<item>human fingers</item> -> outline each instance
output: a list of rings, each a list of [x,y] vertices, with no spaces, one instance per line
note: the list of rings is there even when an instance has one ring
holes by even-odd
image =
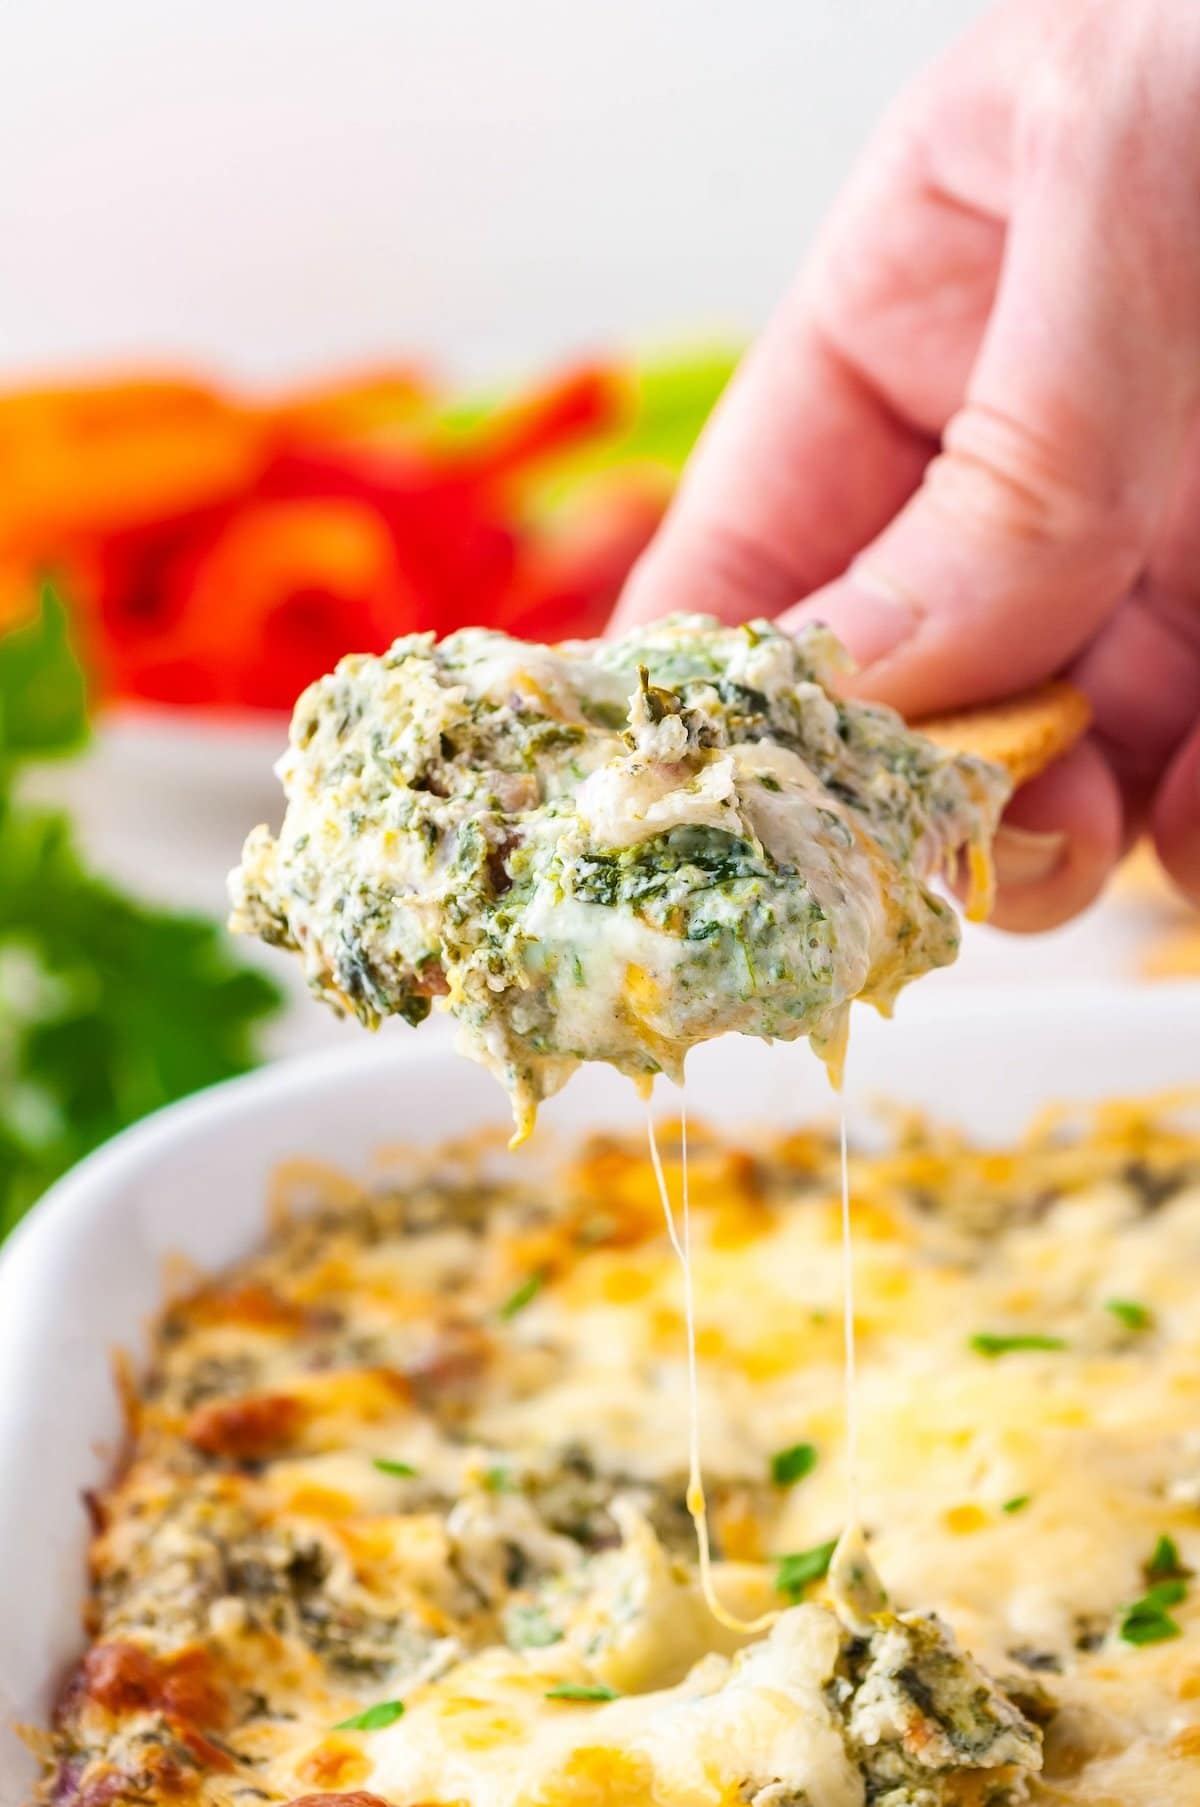
[[[1060,925],[1086,907],[1099,893],[1122,849],[1123,825],[1120,789],[1103,754],[1090,737],[1017,792],[996,837],[994,848],[997,884],[996,902],[990,920],[1006,930],[1021,932],[1041,931]]]
[[[743,363],[702,436],[665,523],[631,578],[613,622],[617,629],[677,608],[703,609],[731,620],[778,611],[839,573],[914,491],[947,420],[961,402],[999,279],[1009,193],[1012,96],[1049,33],[1043,0],[1011,0],[971,28],[890,109],[840,194],[792,291]],[[1060,0],[1056,19],[1081,0]]]
[[[792,295],[747,354],[706,429],[666,519],[632,574],[613,618],[615,632],[680,608],[715,615],[732,622],[758,615],[772,616],[843,568],[856,547],[879,530],[916,486],[933,448],[927,436],[894,412],[870,382],[833,348],[809,316],[803,295]]]
[[[791,626],[819,617],[841,634],[864,667],[855,687],[916,715],[994,697],[1036,682],[1075,656],[1135,580],[1146,559],[1200,389],[1200,263],[1190,171],[1200,166],[1200,23],[1170,7],[1093,9],[1056,49],[1015,120],[1013,214],[998,295],[962,409],[952,420],[921,488],[845,576],[783,618]]]
[[[1200,726],[1199,722],[1174,756],[1154,800],[1151,821],[1156,848],[1167,871],[1186,894],[1200,904]]]

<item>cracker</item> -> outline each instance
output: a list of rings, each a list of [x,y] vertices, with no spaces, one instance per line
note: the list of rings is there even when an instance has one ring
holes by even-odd
[[[1085,695],[1067,681],[1057,680],[1003,701],[915,722],[913,726],[937,744],[951,750],[979,755],[1003,766],[1016,788],[1038,775],[1073,746],[1087,730],[1093,713]]]

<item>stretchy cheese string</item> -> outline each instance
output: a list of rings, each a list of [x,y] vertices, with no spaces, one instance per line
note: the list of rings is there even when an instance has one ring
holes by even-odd
[[[650,1105],[647,1101],[647,1125],[651,1161],[660,1195],[669,1240],[681,1266],[684,1291],[688,1374],[689,1470],[687,1506],[696,1529],[702,1594],[711,1613],[722,1626],[738,1634],[752,1634],[768,1630],[781,1617],[781,1609],[774,1609],[747,1621],[728,1611],[716,1595],[712,1577],[712,1562],[706,1499],[702,1482],[694,1291],[691,1255],[691,1231],[688,1165],[686,1103],[685,1094],[681,1114],[682,1209],[683,1235],[680,1239],[661,1161]]]
[[[848,1158],[847,1117],[844,1091],[838,1087],[839,1119],[843,1293],[843,1331],[844,1353],[843,1372],[847,1486],[847,1529],[852,1532],[859,1524],[859,1425],[855,1327],[855,1295],[852,1229]]]
[[[689,1474],[686,1504],[696,1529],[701,1590],[711,1614],[722,1626],[739,1634],[755,1634],[772,1628],[784,1609],[774,1609],[747,1621],[730,1612],[717,1597],[712,1577],[712,1555],[702,1471],[695,1302],[692,1260],[686,1095],[683,1091],[681,1104],[682,1238],[676,1222],[658,1146],[651,1106],[647,1098],[647,1129],[651,1162],[662,1206],[669,1241],[680,1265],[684,1292],[687,1365]],[[838,1083],[843,1296],[844,1385],[847,1486],[847,1521],[843,1537],[854,1534],[859,1522],[859,1458],[853,1252],[845,1094]]]

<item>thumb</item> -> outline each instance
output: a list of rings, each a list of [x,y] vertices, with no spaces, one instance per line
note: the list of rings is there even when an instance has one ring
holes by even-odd
[[[1015,125],[1012,215],[996,299],[961,410],[950,422],[921,487],[847,571],[782,618],[789,628],[819,618],[839,633],[861,664],[854,688],[915,715],[994,698],[1036,682],[1068,664],[1131,585],[1147,553],[1198,393],[1193,321],[1200,316],[1200,262],[1187,221],[1193,198],[1183,171],[1200,142],[1194,99],[1169,68],[1147,69],[1163,52],[1132,16],[1120,26],[1131,42],[1113,47],[1111,9],[1094,9],[1109,35],[1094,45],[1085,29],[1060,46],[1049,74],[1035,85]],[[1143,86],[1152,72],[1157,99],[1153,129],[1147,130]]]
[[[1054,448],[1018,417],[1001,414],[973,401],[954,418],[917,494],[839,578],[781,617],[789,630],[816,619],[827,623],[849,648],[860,668],[847,688],[893,705],[912,718],[1012,694],[1059,672],[1076,655],[1130,587],[1145,556],[1149,532],[1136,520],[1121,519],[1108,485],[1094,484],[1071,464],[1069,447]]]

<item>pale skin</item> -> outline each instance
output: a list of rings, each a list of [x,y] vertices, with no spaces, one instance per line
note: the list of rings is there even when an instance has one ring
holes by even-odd
[[[767,613],[791,628],[816,618],[836,629],[860,663],[851,688],[917,716],[995,699],[1066,672],[1090,695],[1096,723],[1088,739],[1015,796],[997,841],[998,923],[1020,931],[1053,927],[1092,901],[1131,835],[1146,828],[1176,883],[1200,900],[1200,4],[1195,0],[1005,0],[930,68],[891,109],[838,200],[793,288],[743,362],[701,441],[665,524],[633,575],[616,617],[620,628],[682,606],[737,620]]]

